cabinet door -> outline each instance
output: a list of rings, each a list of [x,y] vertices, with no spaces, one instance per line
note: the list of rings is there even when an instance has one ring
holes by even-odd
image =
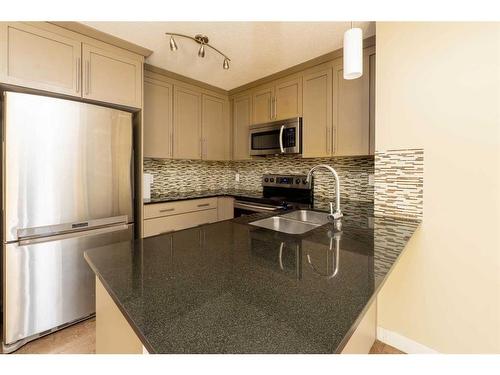
[[[174,86],[174,110],[173,114],[174,122],[174,140],[173,157],[179,159],[201,159],[201,93],[179,86]]]
[[[84,86],[83,97],[95,100],[138,108],[142,108],[142,62],[136,59],[115,52],[110,50],[106,50],[87,44],[83,44],[83,51],[84,69],[83,80]]]
[[[295,78],[277,83],[275,87],[274,110],[274,120],[280,120],[294,117],[298,117],[302,115],[302,80],[300,76]]]
[[[251,94],[246,94],[246,95],[235,97],[233,103],[233,160],[239,160],[250,159],[249,148],[249,127],[251,123],[251,108],[252,98]]]
[[[273,109],[274,91],[272,87],[266,87],[255,90],[253,94],[253,124],[258,124],[268,122],[274,118]]]
[[[230,136],[228,116],[228,104],[226,100],[208,95],[202,95],[202,158],[205,160],[228,160],[230,156]]]
[[[364,56],[363,77],[352,80],[345,80],[343,77],[343,63],[341,58],[334,61],[334,82],[333,95],[334,109],[333,113],[334,129],[334,155],[343,156],[369,155],[370,151],[369,96],[369,79],[370,81],[369,54],[365,51]]]
[[[162,81],[146,78],[144,84],[144,113],[143,117],[144,157],[155,158],[168,158],[172,157],[172,127],[172,115],[173,97],[172,93],[173,85]]]
[[[0,23],[0,82],[15,85],[81,97],[81,43],[51,32],[20,23]]]
[[[321,70],[307,71],[303,77],[303,157],[316,157],[331,156],[332,147],[331,149],[332,140],[332,68],[328,67]]]

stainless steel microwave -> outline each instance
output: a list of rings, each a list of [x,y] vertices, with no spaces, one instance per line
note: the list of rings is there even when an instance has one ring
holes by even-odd
[[[262,124],[250,126],[249,139],[249,145],[250,155],[263,155],[286,154],[302,154],[302,117],[297,117],[289,119]]]

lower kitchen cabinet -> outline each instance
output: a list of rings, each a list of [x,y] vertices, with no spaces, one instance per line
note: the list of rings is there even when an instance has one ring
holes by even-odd
[[[234,198],[230,197],[220,197],[217,199],[218,221],[226,220],[234,218]]]
[[[146,219],[144,222],[144,236],[147,237],[173,231],[180,230],[217,221],[218,219],[217,209],[209,209],[200,211],[190,212],[182,214],[168,216],[151,219]]]
[[[201,199],[197,199],[145,205],[144,210],[144,237],[154,236],[159,234],[188,228],[218,221],[218,198],[205,198]]]

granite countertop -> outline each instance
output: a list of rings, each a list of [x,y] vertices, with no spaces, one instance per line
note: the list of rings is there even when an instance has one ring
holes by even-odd
[[[215,190],[194,191],[184,192],[172,192],[160,195],[153,196],[149,199],[143,199],[144,204],[148,204],[161,203],[184,200],[196,199],[212,197],[228,196],[233,197],[251,197],[258,198],[262,197],[262,192],[260,191],[243,190],[229,189],[219,189]]]
[[[360,211],[355,207],[344,217],[342,232],[334,232],[330,223],[301,235],[290,235],[252,226],[247,223],[270,215],[256,214],[130,242],[125,242],[86,251],[85,258],[149,352],[154,353],[336,353],[342,350],[366,309],[373,300],[401,252],[419,224],[415,221],[367,217],[364,213],[373,211],[370,207]],[[336,245],[336,237],[340,237],[338,251]]]

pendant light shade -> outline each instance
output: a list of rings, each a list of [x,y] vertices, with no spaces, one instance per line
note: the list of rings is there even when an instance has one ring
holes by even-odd
[[[343,52],[343,73],[344,79],[349,80],[355,79],[361,77],[363,73],[363,43],[362,28],[351,28],[344,33]]]

